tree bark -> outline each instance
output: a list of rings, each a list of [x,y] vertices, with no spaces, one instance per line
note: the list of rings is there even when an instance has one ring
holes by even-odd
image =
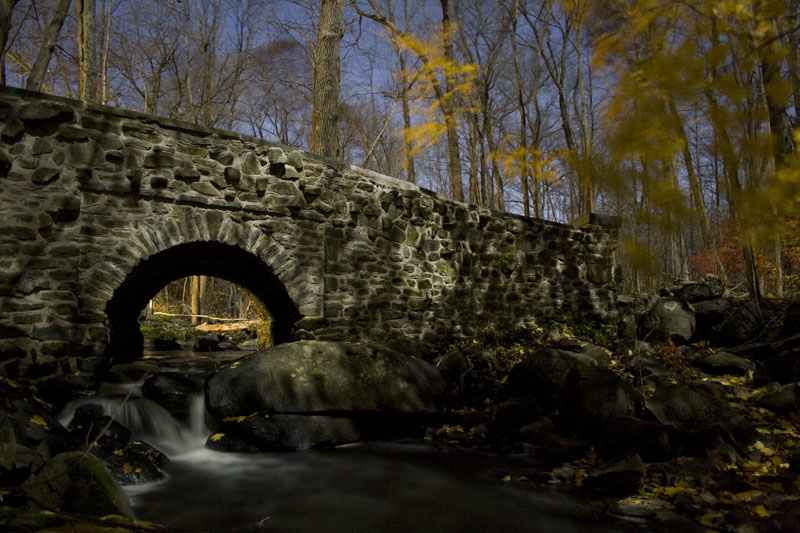
[[[448,72],[445,76],[445,97],[440,99],[440,104],[446,127],[450,177],[451,195],[453,199],[460,202],[464,202],[464,197],[461,176],[462,172],[458,139],[458,131],[454,105],[452,100],[453,96],[453,87],[459,82],[453,79],[453,75]],[[442,29],[443,49],[445,60],[449,63],[454,61],[453,45],[451,40],[452,32],[449,10],[449,0],[440,0],[442,12]]]
[[[42,44],[39,50],[30,74],[26,82],[25,88],[34,91],[40,91],[42,86],[53,51],[60,32],[69,9],[70,0],[59,0],[58,4],[51,20],[45,32],[44,39]]]
[[[343,34],[343,24],[344,0],[322,0],[318,23],[317,43],[315,49],[313,73],[313,102],[310,151],[328,157],[335,158],[339,157],[339,106],[341,77],[340,66],[340,45]]]
[[[87,101],[96,101],[97,97],[97,45],[96,41],[95,0],[76,0],[78,28],[79,82],[79,91],[80,99]]]
[[[6,83],[5,57],[11,23],[11,19],[15,5],[17,4],[19,0],[0,0],[0,84],[5,85]]]

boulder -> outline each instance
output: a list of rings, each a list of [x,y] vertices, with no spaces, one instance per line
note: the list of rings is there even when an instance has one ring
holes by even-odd
[[[597,362],[590,355],[551,348],[544,348],[536,351],[512,368],[508,376],[506,391],[508,397],[531,395],[537,398],[545,410],[551,410],[557,406],[565,379],[571,370],[579,366],[597,366]]]
[[[694,363],[708,374],[715,375],[722,375],[729,374],[742,376],[754,369],[754,364],[749,359],[724,351],[716,351],[706,356],[697,358]]]
[[[92,454],[101,460],[112,477],[116,482],[124,484],[139,484],[162,479],[164,475],[161,469],[168,461],[164,454],[146,443],[133,440],[129,429],[104,413],[104,409],[101,405],[89,403],[79,406],[69,424],[70,431],[79,443],[93,443],[90,450]]]
[[[219,344],[220,339],[217,335],[211,334],[212,335],[201,336],[196,338],[194,342],[193,349],[196,352],[206,352],[221,351]]]
[[[800,406],[800,383],[791,383],[776,388],[763,396],[760,400],[758,405],[776,412],[790,412],[797,411]]]
[[[691,303],[691,306],[694,311],[696,322],[697,335],[704,338],[725,319],[726,314],[732,309],[733,305],[732,300],[728,298],[715,298],[717,299],[705,300]]]
[[[691,283],[684,285],[675,292],[675,297],[691,303],[714,299],[722,297],[724,293],[724,287],[718,280],[709,280],[701,282]]]
[[[648,341],[653,340],[671,340],[677,345],[687,344],[695,334],[696,324],[695,318],[690,306],[681,300],[669,297],[661,297],[655,303],[640,319],[638,328],[640,338]]]
[[[219,369],[206,382],[207,409],[213,415],[221,418],[248,415],[257,411],[269,413],[327,413],[333,411],[345,413],[432,413],[436,411],[435,399],[444,389],[444,382],[437,369],[425,361],[392,351],[379,345],[314,341],[301,341],[281,345],[247,355]]]
[[[767,357],[764,361],[764,366],[766,371],[772,379],[783,384],[791,383],[800,381],[800,347],[779,352]]]
[[[201,374],[196,374],[195,378],[191,375],[175,372],[160,372],[145,380],[142,386],[142,395],[158,404],[168,411],[175,419],[185,421],[189,419],[195,397],[203,391],[204,380]]]
[[[731,314],[720,324],[714,328],[714,339],[723,345],[730,346],[744,343],[754,338],[763,325],[763,319],[755,302],[751,301],[747,301]]]
[[[236,417],[227,421],[218,433],[212,434],[207,441],[207,447],[222,451],[287,451],[326,448],[361,440],[362,436],[358,423],[353,419],[341,417],[293,415],[266,415],[258,413],[245,417]]]
[[[156,337],[152,339],[152,350],[157,351],[178,351],[183,349],[180,343],[176,340],[172,338],[164,337]]]
[[[608,368],[579,365],[570,370],[564,381],[559,399],[559,421],[580,434],[593,433],[608,420],[613,418],[633,415],[638,395],[631,385]]]
[[[28,507],[32,509],[40,509],[96,516],[103,516],[113,514],[120,515],[133,520],[134,514],[127,496],[107,471],[100,460],[92,455],[77,451],[72,451],[59,454],[50,459],[39,472],[23,485],[28,497]]]
[[[701,383],[690,384],[675,384],[657,389],[655,393],[646,403],[647,410],[660,422],[685,434],[685,442],[705,443],[698,447],[716,445],[718,432],[742,451],[757,438],[757,434],[751,424],[731,406],[726,402],[717,398]]]

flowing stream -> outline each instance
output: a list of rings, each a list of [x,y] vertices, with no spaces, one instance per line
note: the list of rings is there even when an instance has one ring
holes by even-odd
[[[202,423],[204,408],[199,397],[190,424],[176,423],[162,407],[138,395],[136,384],[115,387],[100,396],[68,405],[61,418],[67,422],[79,403],[99,403],[130,429],[136,439],[143,440],[165,451],[171,458],[162,481],[125,487],[138,519],[188,531],[231,531],[254,530],[289,532],[553,532],[642,531],[643,525],[610,516],[574,496],[554,490],[522,490],[502,480],[524,458],[469,451],[438,449],[426,442],[382,442],[344,446],[328,451],[247,454],[216,452],[203,447],[208,432]]]

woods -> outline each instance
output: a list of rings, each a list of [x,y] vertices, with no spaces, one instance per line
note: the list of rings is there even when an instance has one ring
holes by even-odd
[[[565,223],[591,211],[621,216],[626,290],[653,290],[673,281],[711,274],[755,296],[797,296],[800,291],[800,157],[797,152],[797,112],[800,95],[800,2],[796,0],[671,1],[497,0],[476,3],[459,0],[274,0],[100,0],[52,1],[13,0],[0,5],[5,83],[242,132],[294,146],[416,183],[456,200]]]

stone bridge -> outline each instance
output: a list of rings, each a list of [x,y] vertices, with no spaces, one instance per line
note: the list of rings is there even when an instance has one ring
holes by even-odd
[[[532,322],[543,317],[587,314],[602,318],[614,313],[616,229],[595,224],[577,227],[526,218],[450,201],[409,183],[243,135],[113,108],[9,88],[0,88],[0,328],[0,372],[33,377],[61,372],[90,371],[100,362],[127,360],[141,355],[142,340],[137,319],[149,300],[169,282],[192,274],[221,277],[245,287],[263,301],[273,315],[275,342],[305,339],[386,341],[414,353],[429,353],[439,344],[489,328]]]

